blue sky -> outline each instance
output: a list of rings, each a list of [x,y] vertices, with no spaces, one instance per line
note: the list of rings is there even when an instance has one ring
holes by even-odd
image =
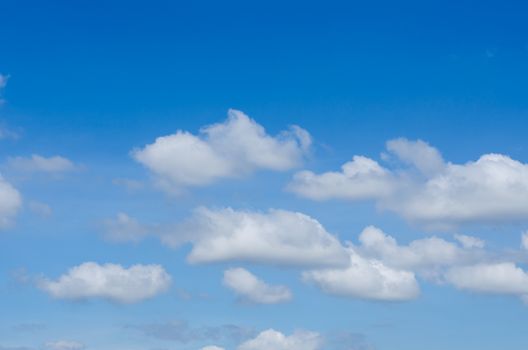
[[[163,350],[264,350],[527,349],[528,307],[528,148],[526,142],[528,102],[528,6],[521,1],[365,2],[119,1],[5,1],[0,2],[0,345],[0,350]]]

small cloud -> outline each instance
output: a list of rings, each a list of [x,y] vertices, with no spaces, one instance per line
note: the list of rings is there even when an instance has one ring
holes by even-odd
[[[526,250],[528,250],[528,231],[527,231],[523,233],[521,237],[521,247]]]
[[[45,345],[46,348],[52,350],[80,350],[85,349],[85,346],[81,343],[74,341],[62,340],[58,340],[60,341],[47,342]]]
[[[460,234],[456,234],[455,233],[454,238],[461,243],[463,247],[467,249],[476,248],[484,248],[485,244],[483,240],[476,237]]]
[[[115,242],[138,242],[149,234],[149,227],[142,224],[135,219],[129,216],[125,213],[119,213],[115,219],[108,219],[103,222],[104,236],[107,240]]]
[[[0,74],[0,105],[2,105],[5,101],[2,97],[2,91],[5,87],[7,85],[7,81],[8,81],[9,77],[8,75]]]
[[[266,304],[274,304],[286,302],[292,299],[292,292],[285,286],[278,286],[270,285],[258,278],[250,272],[242,268],[233,268],[225,271],[223,281],[224,285],[232,290],[243,299],[253,303]]]
[[[61,156],[56,156],[46,157],[34,154],[29,157],[9,157],[7,163],[8,167],[16,171],[27,173],[41,172],[46,173],[61,173],[74,171],[80,168],[68,159]]]
[[[7,84],[8,78],[9,80],[9,75],[0,74],[0,89],[6,88],[5,87]]]
[[[116,264],[106,264],[102,265],[92,262],[87,262],[72,268],[65,274],[54,280],[42,278],[37,282],[37,286],[42,290],[57,299],[75,300],[104,299],[125,304],[136,303],[151,298],[168,290],[171,283],[171,276],[159,265],[133,265],[128,269]]]

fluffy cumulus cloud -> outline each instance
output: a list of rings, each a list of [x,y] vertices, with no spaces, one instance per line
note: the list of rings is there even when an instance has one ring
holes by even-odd
[[[166,291],[170,287],[171,277],[160,265],[133,265],[128,269],[116,264],[106,264],[102,265],[92,262],[88,262],[72,268],[65,274],[54,280],[43,278],[39,280],[38,287],[55,298],[62,299],[79,300],[97,298],[101,298],[120,303],[135,303],[152,297]]]
[[[415,299],[420,293],[419,285],[413,272],[389,267],[379,260],[365,258],[358,254],[353,248],[349,248],[350,263],[348,267],[344,268],[332,268],[307,271],[303,273],[303,279],[307,282],[315,284],[327,293],[339,296],[364,299],[386,301],[401,301]]]
[[[348,256],[338,239],[325,230],[323,226],[316,220],[301,213],[282,210],[271,210],[264,212],[237,211],[230,208],[215,210],[199,208],[192,218],[169,233],[162,236],[163,241],[168,245],[177,246],[187,241],[192,242],[192,248],[187,260],[192,263],[207,263],[227,261],[241,261],[277,265],[302,266],[315,266],[342,265],[347,263]]]
[[[383,168],[374,160],[361,156],[354,156],[352,161],[345,163],[340,172],[329,172],[318,175],[310,171],[302,171],[295,174],[293,182],[288,187],[288,189],[300,195],[311,199],[322,200],[333,198],[352,199],[359,200],[359,199],[382,198],[390,195],[393,191],[393,177],[390,172]]]
[[[253,303],[270,304],[274,304],[289,301],[292,297],[292,292],[285,286],[275,285],[270,285],[258,278],[250,272],[242,268],[233,268],[225,271],[223,281],[224,285],[231,289],[243,299]]]
[[[8,167],[14,170],[22,172],[33,172],[56,173],[60,173],[72,171],[77,169],[77,166],[70,160],[61,156],[46,157],[35,154],[29,157],[13,157],[8,159]]]
[[[201,348],[200,350],[225,350],[224,348],[216,346],[210,345],[212,346],[206,346]]]
[[[22,197],[16,188],[15,188],[0,175],[0,229],[6,228],[12,224],[14,218],[22,205]]]
[[[384,167],[374,160],[357,156],[350,162],[344,165],[342,171],[317,174],[307,171],[298,172],[288,188],[301,196],[313,199],[324,199],[339,198],[352,200],[367,199],[375,200],[381,208],[396,212],[410,221],[418,223],[434,228],[451,228],[464,223],[508,223],[514,221],[528,221],[528,165],[501,154],[485,154],[475,161],[470,161],[464,164],[456,164],[444,161],[439,151],[422,141],[410,141],[403,138],[387,142],[387,153],[383,158],[394,165],[394,170]]]
[[[526,301],[528,300],[528,273],[521,268],[510,262],[502,262],[498,263],[483,263],[467,266],[454,267],[446,273],[446,280],[457,288],[480,293],[515,295]]]
[[[485,253],[480,249],[484,242],[475,237],[457,235],[459,239],[463,240],[462,246],[457,244],[434,236],[411,241],[408,245],[399,245],[395,238],[385,233],[380,229],[373,226],[369,226],[363,230],[359,237],[359,248],[363,255],[378,259],[393,267],[407,269],[428,274],[439,268],[463,264],[479,260]]]
[[[46,349],[55,350],[80,350],[85,349],[85,346],[81,343],[75,341],[63,340],[58,340],[60,341],[47,342],[45,345]]]
[[[207,126],[201,129],[198,135],[183,131],[178,131],[174,134],[160,137],[153,143],[132,152],[133,158],[146,167],[156,176],[158,184],[164,189],[173,193],[178,193],[184,188],[191,186],[205,186],[223,178],[230,178],[239,177],[258,169],[264,169],[276,171],[283,171],[291,169],[300,165],[311,144],[311,138],[307,131],[297,126],[292,126],[289,130],[281,132],[278,136],[269,136],[263,127],[243,113],[236,110],[229,110],[228,119],[224,122]]]
[[[315,332],[301,331],[297,331],[288,336],[282,333],[272,329],[270,329],[260,333],[256,337],[241,344],[236,350],[271,350],[269,349],[278,350],[317,350],[322,349],[323,340],[320,334]]]

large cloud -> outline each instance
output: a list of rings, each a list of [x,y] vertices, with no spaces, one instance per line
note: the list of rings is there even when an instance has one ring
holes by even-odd
[[[245,269],[241,268],[233,268],[225,271],[223,281],[224,285],[233,290],[238,295],[245,300],[255,303],[266,304],[274,304],[289,301],[292,297],[292,292],[285,286],[275,285],[269,285]]]
[[[0,175],[0,229],[8,227],[12,223],[13,219],[19,210],[22,205],[22,198],[19,192],[9,183],[2,177]]]
[[[121,303],[135,303],[152,297],[165,291],[169,288],[171,281],[170,275],[159,265],[133,265],[128,269],[116,264],[106,264],[102,265],[92,262],[87,262],[72,268],[65,274],[54,280],[43,278],[39,281],[38,286],[53,297],[60,299],[80,300],[84,299],[101,298]]]
[[[353,248],[349,248],[350,264],[347,268],[336,268],[322,269],[307,271],[303,273],[303,279],[308,282],[313,283],[320,287],[325,292],[331,294],[340,296],[373,300],[388,301],[401,301],[415,299],[420,293],[419,287],[413,272],[389,267],[379,260],[365,258],[359,255]]]
[[[137,149],[132,152],[133,158],[145,166],[156,175],[159,185],[166,190],[176,193],[189,186],[204,186],[212,183],[222,178],[229,178],[238,177],[249,173],[257,169],[264,169],[278,171],[288,170],[300,165],[311,143],[311,138],[307,131],[297,126],[292,126],[289,131],[284,131],[275,137],[268,135],[263,127],[240,111],[229,109],[228,118],[225,122],[207,126],[201,129],[197,136],[185,131],[178,131],[174,134],[157,138],[155,142],[141,149]]]
[[[342,171],[317,174],[307,171],[298,172],[288,188],[301,196],[319,200],[337,198],[353,200],[370,199],[377,201],[380,207],[396,212],[410,221],[419,223],[432,228],[450,228],[465,223],[509,223],[513,221],[528,221],[528,165],[499,154],[485,154],[475,161],[459,164],[445,162],[438,151],[423,141],[410,141],[403,139],[398,139],[387,142],[388,155],[384,155],[386,160],[394,160],[403,167],[392,169],[384,168],[377,162],[371,159],[356,156],[353,161],[345,164]]]
[[[272,329],[270,329],[260,333],[256,338],[246,341],[237,348],[239,350],[271,350],[269,349],[278,350],[317,350],[322,348],[322,338],[319,333],[304,331],[297,331],[289,336],[287,336],[282,333]]]
[[[177,246],[189,240],[192,244],[192,249],[187,260],[192,263],[207,263],[227,261],[242,261],[276,265],[303,266],[317,266],[342,265],[347,263],[348,259],[345,251],[338,239],[326,231],[318,221],[301,213],[282,210],[270,210],[266,213],[245,211],[237,211],[230,208],[215,210],[202,208],[195,211],[195,215],[189,220],[162,237],[165,243],[172,246]]]

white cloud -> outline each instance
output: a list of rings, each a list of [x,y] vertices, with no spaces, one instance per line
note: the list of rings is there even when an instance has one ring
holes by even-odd
[[[421,272],[425,274],[430,274],[436,269],[442,267],[451,266],[472,261],[483,255],[483,251],[471,248],[479,248],[475,246],[464,248],[456,244],[434,236],[426,238],[415,240],[406,245],[399,245],[393,237],[386,234],[381,230],[373,226],[369,226],[363,230],[359,237],[361,251],[364,255],[378,259],[382,261],[389,266]],[[470,240],[476,242],[483,242],[476,238],[468,236],[463,236],[466,240]]]
[[[322,269],[307,271],[303,273],[303,280],[307,282],[315,284],[327,293],[340,296],[373,300],[388,301],[402,301],[414,299],[421,293],[413,272],[389,267],[379,260],[365,258],[361,256],[351,247],[348,249],[350,257],[350,265],[345,268],[336,268]]]
[[[45,344],[46,348],[47,348],[51,350],[81,350],[85,348],[85,346],[81,343],[73,341],[64,340],[60,340],[58,341],[48,342]]]
[[[380,207],[396,212],[408,220],[433,228],[447,229],[466,223],[510,223],[514,221],[528,221],[528,165],[499,154],[485,154],[477,160],[461,164],[445,163],[438,151],[422,141],[410,141],[403,139],[388,141],[388,151],[400,162],[407,166],[402,169],[392,170],[381,167],[376,161],[362,157],[355,157],[353,162],[346,163],[342,172],[329,172],[318,175],[310,172],[303,171],[296,174],[289,188],[296,193],[307,198],[318,199],[340,198],[353,200],[364,199],[375,199]],[[346,166],[353,166],[354,172],[347,171]]]
[[[255,276],[250,272],[242,268],[233,268],[225,271],[223,281],[224,285],[233,290],[237,294],[245,300],[256,303],[267,304],[274,304],[289,301],[292,297],[291,291],[285,286],[278,286],[269,285]]]
[[[242,176],[258,169],[281,171],[289,170],[300,165],[311,144],[311,138],[307,131],[296,126],[291,127],[289,131],[284,131],[275,137],[268,135],[263,127],[240,111],[229,109],[228,118],[225,122],[207,126],[201,129],[197,136],[185,131],[178,131],[174,134],[157,138],[155,142],[141,149],[137,149],[132,152],[133,158],[153,172],[156,176],[159,185],[168,192],[177,193],[188,186],[205,186],[223,178],[233,178]]]
[[[422,140],[418,140],[413,142],[403,138],[387,141],[387,150],[403,162],[413,166],[422,173],[426,175],[434,175],[440,172],[444,169],[445,165],[444,161],[439,151]]]
[[[30,157],[13,157],[8,159],[8,166],[16,171],[27,172],[35,172],[58,173],[66,172],[75,170],[77,168],[75,164],[66,158],[59,156],[45,157],[35,154]]]
[[[464,248],[470,249],[473,248],[484,248],[485,244],[483,240],[476,237],[460,234],[455,234],[454,236],[456,240],[460,242]]]
[[[510,262],[502,262],[500,263],[483,263],[474,265],[457,267],[450,269],[446,274],[446,280],[457,288],[480,293],[516,295],[526,300],[528,293],[528,274],[521,268]]]
[[[353,160],[344,164],[341,172],[329,172],[319,175],[309,171],[302,171],[295,174],[293,181],[287,189],[305,197],[316,200],[324,200],[333,198],[350,199],[358,200],[363,199],[382,198],[388,196],[393,190],[393,180],[392,175],[375,161],[362,156],[354,156]]]
[[[260,333],[256,338],[246,341],[236,349],[241,350],[317,350],[322,348],[322,338],[317,332],[299,331],[295,331],[292,335],[288,336],[272,329],[270,329]]]
[[[0,229],[5,228],[11,225],[14,218],[18,212],[22,205],[22,198],[19,192],[9,183],[2,177],[0,175]]]
[[[206,347],[202,347],[201,350],[225,350],[224,348],[216,346],[204,346]]]
[[[176,247],[185,242],[190,241],[193,246],[187,260],[192,263],[207,263],[227,261],[241,261],[277,265],[302,266],[317,266],[342,265],[347,263],[348,259],[345,251],[338,239],[326,231],[318,221],[301,213],[282,210],[270,210],[266,213],[243,211],[237,211],[230,208],[215,210],[200,208],[190,220],[161,237],[166,244]]]
[[[116,264],[106,264],[102,265],[92,262],[87,262],[72,268],[65,274],[54,280],[43,278],[38,283],[38,287],[55,298],[62,299],[79,300],[95,298],[102,298],[121,303],[135,303],[150,298],[167,290],[171,282],[171,276],[159,265],[133,265],[128,269]]]

